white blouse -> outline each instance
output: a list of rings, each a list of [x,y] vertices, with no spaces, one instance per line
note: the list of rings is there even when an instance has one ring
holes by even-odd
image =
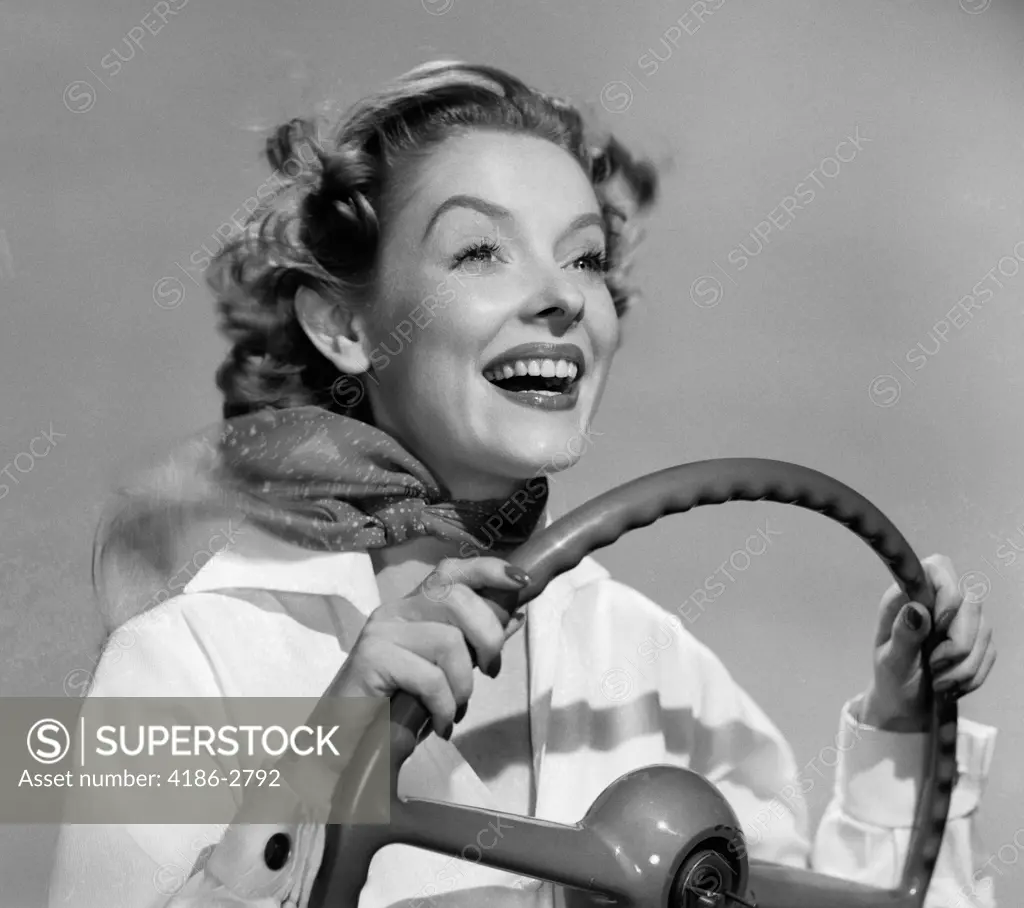
[[[829,765],[835,767],[834,796],[812,837],[802,796],[815,782],[801,777],[793,753],[781,734],[713,654],[668,613],[588,559],[556,579],[528,606],[529,728],[535,817],[566,824],[578,823],[601,791],[627,770],[663,762],[696,770],[716,785],[741,821],[751,857],[797,866],[880,887],[896,886],[907,850],[926,735],[889,733],[858,724],[846,703]],[[130,620],[107,642],[95,673],[89,697],[320,697],[339,670],[361,622],[381,602],[367,553],[313,553],[282,542],[248,525],[233,544],[206,563],[181,594]],[[212,905],[305,908],[323,854],[324,829],[298,804],[291,823],[274,826],[245,823],[240,794],[223,790],[215,796],[235,799],[236,823],[205,825],[63,825],[49,892],[49,908],[195,908]],[[564,904],[559,887],[407,846],[389,845],[376,853],[359,908],[454,908],[458,906],[558,906]],[[973,820],[986,782],[997,730],[962,718],[957,742],[959,775],[927,908],[993,908],[991,882],[972,866]],[[452,743],[431,735],[403,766],[400,793],[498,810],[505,809]],[[277,831],[287,831],[293,844],[285,866],[273,872],[263,863],[265,841]],[[255,594],[225,594],[244,587]]]

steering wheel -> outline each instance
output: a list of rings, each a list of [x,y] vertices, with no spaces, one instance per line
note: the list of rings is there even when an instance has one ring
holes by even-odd
[[[922,908],[939,851],[956,775],[957,704],[954,696],[932,696],[923,783],[916,803],[914,827],[900,885],[888,891],[813,872],[748,858],[740,823],[722,794],[697,772],[663,764],[629,772],[609,785],[575,826],[416,798],[397,798],[398,770],[429,731],[429,714],[417,699],[401,691],[391,700],[390,729],[371,728],[357,748],[335,792],[323,861],[311,895],[311,908],[356,908],[375,851],[389,844],[405,844],[457,857],[468,841],[498,815],[505,833],[481,858],[483,864],[562,885],[569,908],[602,905],[673,908],[677,906],[791,908]],[[772,460],[737,458],[689,463],[650,474],[611,490],[555,522],[526,542],[507,560],[528,572],[532,582],[520,592],[484,594],[509,614],[538,595],[552,578],[577,565],[588,553],[612,543],[628,531],[699,506],[739,500],[785,503],[816,511],[848,527],[873,549],[911,600],[934,611],[934,594],[919,560],[895,526],[867,499],[835,479],[803,466]],[[390,761],[391,818],[379,824],[344,824],[337,819],[352,817],[371,800],[369,780]],[[937,641],[934,632],[924,648],[924,685],[931,690],[928,656]]]

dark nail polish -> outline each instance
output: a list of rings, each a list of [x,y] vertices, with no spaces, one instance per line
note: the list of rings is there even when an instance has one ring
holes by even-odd
[[[530,579],[528,574],[520,568],[512,565],[507,565],[505,571],[507,576],[522,587],[527,585]]]
[[[454,729],[454,724],[450,722],[443,732],[442,737],[446,740],[450,740],[452,736]]]
[[[496,678],[500,671],[502,663],[501,654],[499,653],[488,667],[485,674],[492,678]]]
[[[919,611],[913,608],[908,608],[905,614],[905,624],[913,631],[919,631],[923,624],[923,619]]]
[[[460,723],[465,716],[468,708],[468,703],[463,703],[457,710],[454,719],[455,724]]]

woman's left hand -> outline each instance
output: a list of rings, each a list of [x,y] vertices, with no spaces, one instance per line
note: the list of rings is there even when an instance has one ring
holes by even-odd
[[[933,626],[927,608],[911,601],[895,584],[882,596],[874,653],[874,675],[872,684],[862,700],[859,719],[863,724],[891,731],[920,732],[928,727],[927,694],[924,688],[921,649]],[[996,650],[992,640],[992,628],[986,625],[981,600],[962,596],[952,562],[944,556],[932,555],[921,562],[935,591],[936,626],[944,638],[936,647],[930,658],[933,691],[960,697],[978,688],[986,679],[996,659]]]

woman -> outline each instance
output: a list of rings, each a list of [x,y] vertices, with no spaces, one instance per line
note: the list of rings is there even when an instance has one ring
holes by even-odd
[[[158,490],[135,495],[106,532],[98,564],[119,586],[112,619],[131,642],[100,659],[90,696],[386,696],[408,690],[430,709],[434,731],[403,768],[403,792],[575,823],[612,779],[639,765],[670,762],[697,770],[719,786],[744,824],[752,855],[883,886],[894,885],[907,847],[916,780],[899,776],[923,746],[920,647],[931,628],[927,610],[890,589],[881,599],[871,686],[842,710],[836,795],[812,841],[794,757],[778,731],[709,651],[675,621],[670,641],[625,697],[602,690],[601,678],[665,627],[665,612],[588,560],[555,580],[529,608],[525,634],[504,627],[479,591],[520,589],[529,579],[502,559],[545,518],[546,475],[578,460],[604,388],[631,295],[625,280],[637,216],[655,200],[655,172],[612,139],[595,143],[574,109],[493,68],[437,62],[417,68],[348,113],[325,145],[298,120],[281,129],[267,147],[275,169],[314,157],[279,194],[255,208],[248,234],[218,253],[212,278],[232,351],[217,377],[229,423],[198,479],[176,478],[175,503]],[[51,888],[51,904],[143,908],[208,904],[305,905],[323,853],[323,829],[305,812],[279,827],[65,826]],[[552,887],[403,846],[390,846],[377,854],[360,906],[553,905],[562,897]],[[994,731],[964,720],[959,743],[961,776],[928,905],[954,906],[969,886],[977,905],[991,904],[972,880],[972,823],[994,741]],[[935,555],[926,563],[948,639],[934,651],[935,687],[967,693],[985,681],[996,655],[978,602],[962,600],[950,561]],[[182,593],[133,616],[145,598],[136,568],[158,566],[148,589],[174,590],[165,573],[181,565],[189,527],[219,508],[244,520],[234,542],[189,577]]]

